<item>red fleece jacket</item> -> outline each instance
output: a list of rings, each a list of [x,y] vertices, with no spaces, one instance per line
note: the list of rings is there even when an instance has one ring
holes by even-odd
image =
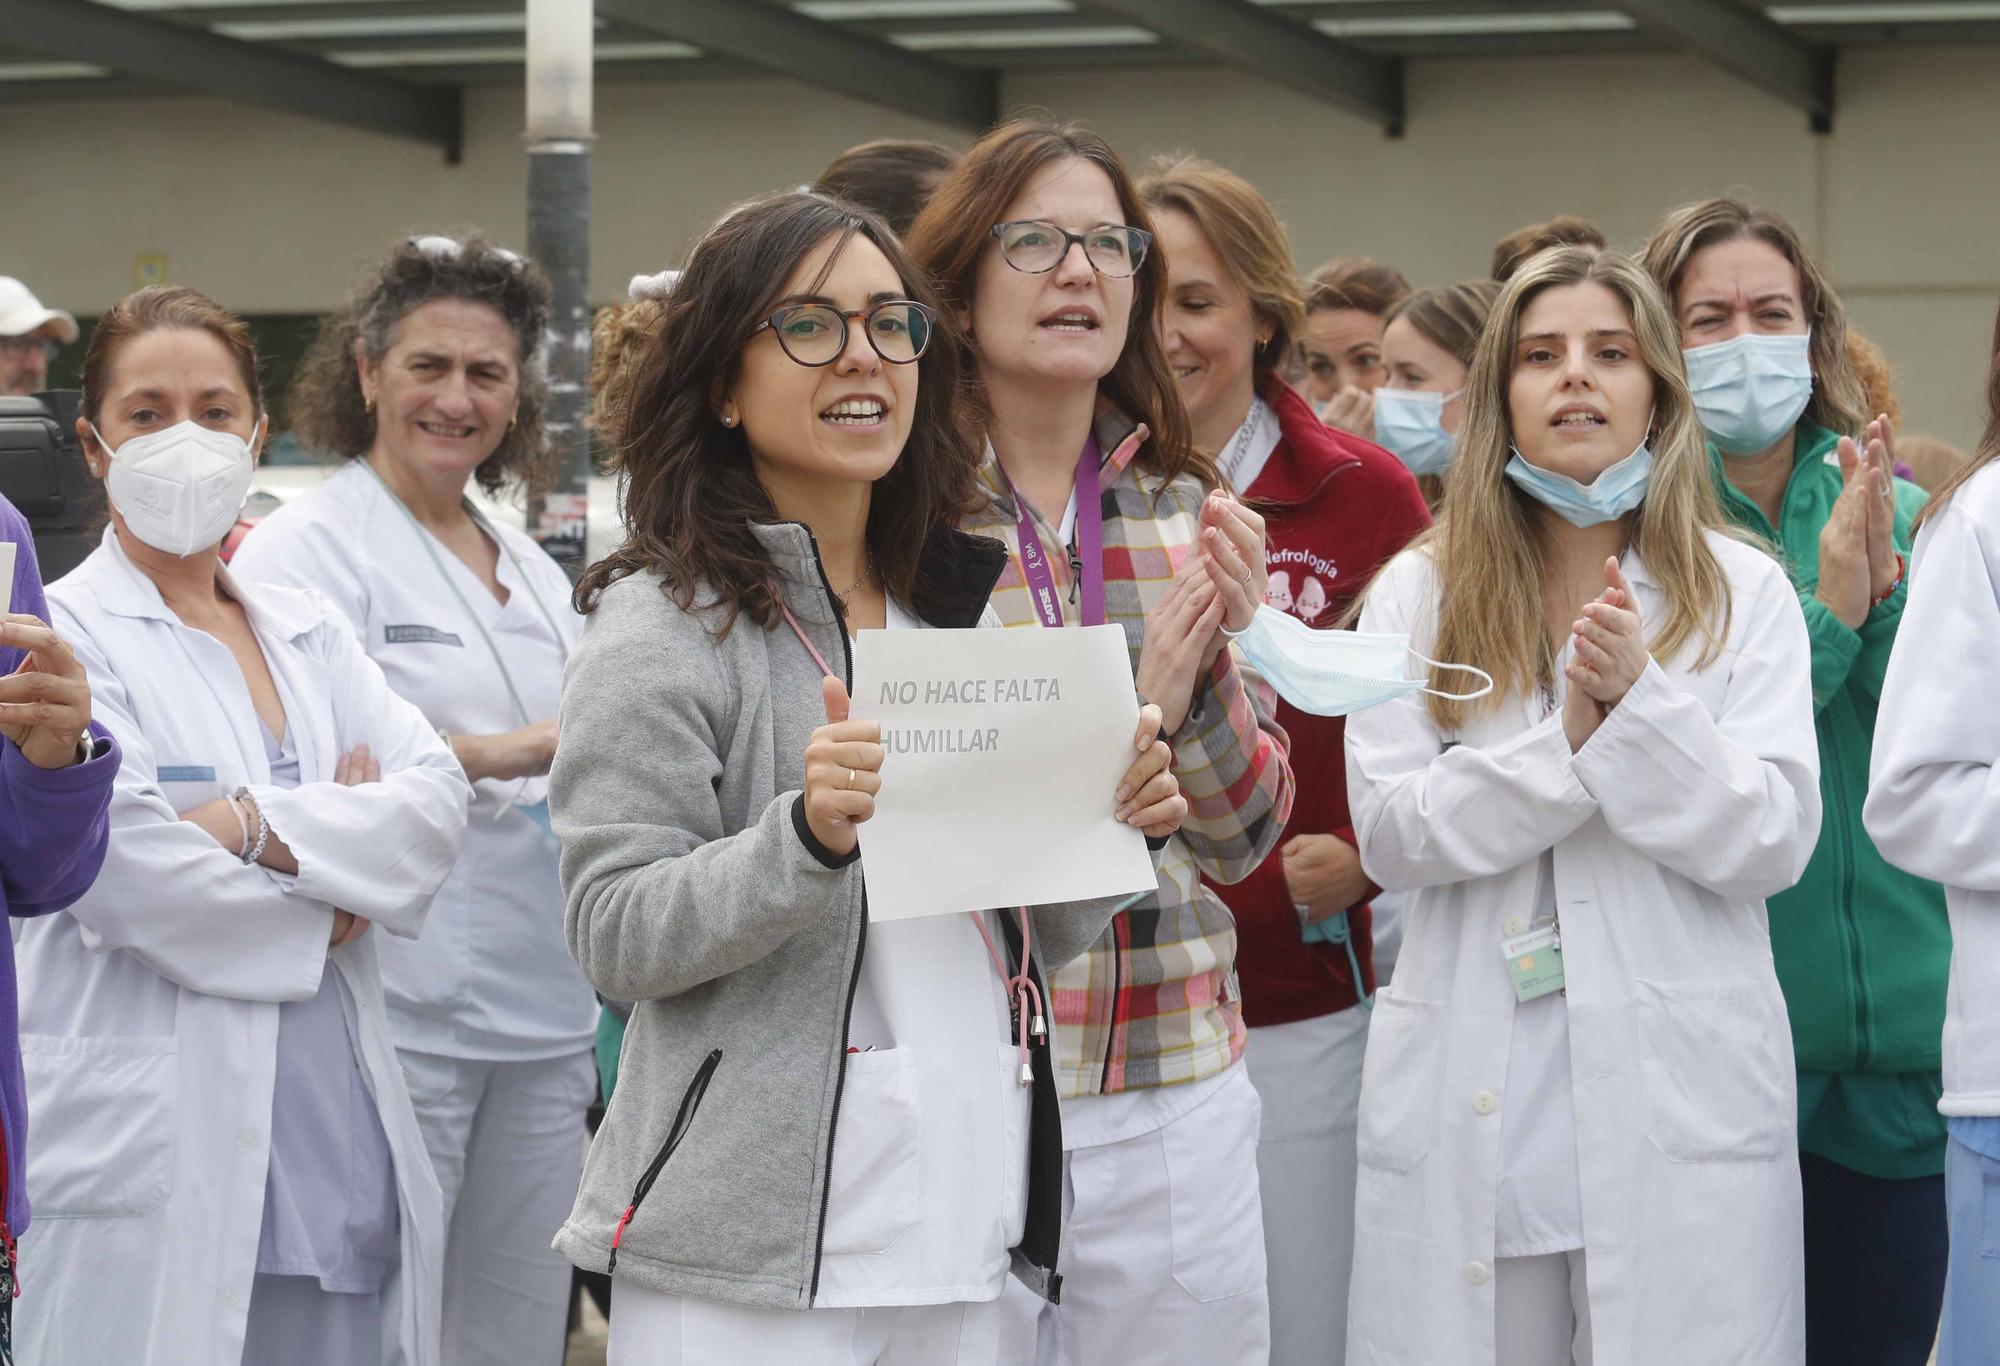
[[[1415,479],[1395,457],[1369,441],[1323,426],[1304,399],[1275,380],[1263,394],[1280,419],[1280,442],[1244,496],[1267,517],[1268,602],[1318,627],[1329,628],[1381,567],[1431,522]],[[1285,880],[1280,852],[1274,852],[1246,881],[1214,888],[1235,914],[1238,931],[1237,965],[1246,1020],[1252,1028],[1313,1018],[1348,1008],[1359,1000],[1346,954],[1337,944],[1306,944]],[[1307,715],[1280,700],[1277,718],[1288,736],[1297,796],[1280,848],[1300,833],[1330,834],[1355,843],[1347,802],[1342,719]],[[1349,911],[1350,928],[1367,990],[1374,990],[1371,911],[1366,898]]]

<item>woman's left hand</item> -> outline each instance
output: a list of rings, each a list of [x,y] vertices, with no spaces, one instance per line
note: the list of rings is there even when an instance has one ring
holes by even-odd
[[[1171,769],[1171,747],[1161,738],[1162,712],[1158,704],[1143,704],[1134,743],[1139,754],[1116,788],[1117,819],[1140,829],[1146,836],[1157,839],[1167,837],[1179,829],[1188,813],[1188,804]]]
[[[1651,661],[1637,609],[1637,601],[1614,556],[1605,562],[1606,591],[1583,609],[1583,617],[1573,625],[1573,654],[1565,672],[1572,687],[1581,687],[1590,697],[1608,709],[1617,706]]]
[[[1231,632],[1247,629],[1258,606],[1264,602],[1268,579],[1265,551],[1265,518],[1219,488],[1206,497],[1200,515],[1201,528],[1199,544],[1203,565],[1224,606],[1223,626]]]

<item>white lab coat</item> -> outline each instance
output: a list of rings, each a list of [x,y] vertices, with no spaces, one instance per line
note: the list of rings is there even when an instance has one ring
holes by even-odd
[[[26,1176],[37,1206],[22,1252],[28,1283],[16,1311],[22,1361],[233,1366],[241,1357],[264,1203],[280,1003],[313,997],[329,962],[348,988],[366,1083],[376,1099],[393,1158],[401,1217],[400,1265],[383,1290],[407,1366],[438,1361],[438,1277],[444,1249],[439,1196],[387,1028],[375,948],[383,934],[414,937],[457,852],[470,796],[457,765],[415,708],[395,697],[329,604],[304,592],[268,587],[240,592],[279,691],[301,768],[298,789],[271,787],[260,724],[238,666],[218,639],[183,626],[107,531],[103,545],[48,593],[55,622],[90,673],[95,718],[116,735],[124,755],[111,806],[109,851],[96,885],[66,912],[17,925],[22,1043],[35,1138]],[[301,865],[296,878],[246,866],[176,815],[245,784]],[[329,782],[341,754],[365,741],[382,765],[382,782],[348,788]],[[327,952],[335,906],[376,922],[359,942]]]
[[[1909,594],[1880,697],[1864,820],[1881,853],[1892,865],[1944,884],[1953,942],[1943,1042],[1943,1113],[1956,1116],[2000,1115],[2000,777],[2000,718],[1992,699],[2000,674],[2000,464],[1990,464],[1966,482],[1920,532],[1912,557]]]
[[[1557,709],[1515,696],[1444,738],[1418,696],[1355,713],[1347,724],[1348,793],[1364,869],[1382,887],[1412,892],[1394,982],[1377,996],[1364,1068],[1348,1366],[1477,1366],[1493,1362],[1496,1180],[1515,999],[1499,945],[1532,919],[1541,854],[1551,849],[1567,979],[1570,1058],[1595,1360],[1620,1366],[1796,1366],[1803,1361],[1803,1262],[1792,1043],[1769,946],[1764,898],[1796,882],[1818,837],[1820,803],[1806,631],[1794,591],[1776,561],[1718,534],[1709,538],[1734,590],[1726,653],[1700,674],[1685,659],[1651,664],[1582,750],[1572,756]],[[1420,550],[1398,556],[1370,593],[1361,628],[1411,633],[1415,650],[1435,655],[1434,568]],[[1624,563],[1644,620],[1658,621],[1662,594],[1635,552]]]
[[[564,664],[582,629],[564,570],[518,528],[491,524],[504,549],[495,570],[510,599],[504,606],[458,557],[413,523],[372,470],[353,459],[318,487],[292,499],[248,535],[231,564],[239,579],[312,589],[338,606],[396,694],[419,706],[430,724],[457,734],[495,734],[553,717],[559,709]],[[502,1062],[567,1057],[593,1046],[597,1000],[564,941],[558,844],[524,809],[546,800],[547,779],[479,781],[460,859],[436,896],[423,939],[381,946],[384,986],[398,1047],[444,1057]],[[482,626],[505,658],[524,716],[480,633]]]

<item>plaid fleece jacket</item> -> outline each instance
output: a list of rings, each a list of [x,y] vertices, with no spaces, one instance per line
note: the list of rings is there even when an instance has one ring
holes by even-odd
[[[1230,910],[1201,881],[1202,873],[1227,884],[1243,879],[1273,850],[1286,824],[1293,799],[1293,777],[1268,690],[1233,650],[1225,650],[1196,688],[1189,717],[1171,739],[1176,773],[1191,809],[1182,829],[1157,856],[1158,891],[1120,913],[1095,947],[1056,973],[1050,984],[1059,1093],[1066,1098],[1193,1082],[1217,1074],[1240,1058],[1246,1036],[1234,972],[1236,929]],[[1100,449],[1111,452],[1101,469],[1106,617],[1125,630],[1136,671],[1146,614],[1165,593],[1198,535],[1203,488],[1190,476],[1167,485],[1131,465],[1148,432],[1108,409],[1096,421]],[[1011,552],[990,601],[1008,628],[1038,625],[1020,559],[1016,506],[989,451],[983,482],[988,502],[962,529],[1001,540]],[[1050,565],[1071,625],[1080,624],[1068,555],[1051,553]],[[1059,529],[1035,514],[1036,532],[1046,548],[1062,545]]]

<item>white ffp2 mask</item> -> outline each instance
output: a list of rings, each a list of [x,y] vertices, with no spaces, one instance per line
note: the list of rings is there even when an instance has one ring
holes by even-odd
[[[226,431],[216,431],[189,419],[166,429],[134,436],[114,450],[93,427],[92,432],[111,458],[106,478],[107,494],[134,536],[152,548],[183,558],[218,544],[234,525],[254,475],[253,443],[264,425],[262,417],[250,441]]]

